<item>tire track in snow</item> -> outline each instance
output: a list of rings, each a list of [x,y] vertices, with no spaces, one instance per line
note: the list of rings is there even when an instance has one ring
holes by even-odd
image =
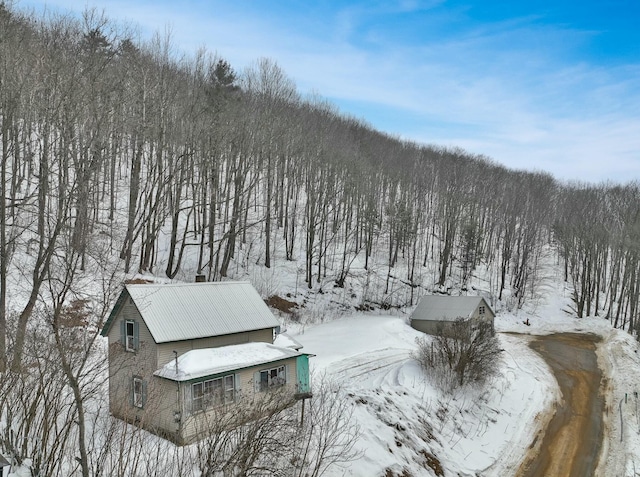
[[[410,359],[410,351],[397,348],[387,348],[379,350],[355,355],[341,360],[333,364],[330,369],[330,373],[343,382],[357,382],[362,388],[362,384],[371,381],[371,387],[376,387],[383,383],[399,385],[399,373],[402,365]]]

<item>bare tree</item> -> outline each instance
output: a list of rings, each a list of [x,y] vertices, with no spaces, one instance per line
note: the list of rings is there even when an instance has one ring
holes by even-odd
[[[418,349],[416,357],[425,372],[437,381],[444,390],[450,390],[468,384],[482,384],[499,370],[499,358],[501,351],[498,340],[490,323],[480,322],[459,318],[447,327],[441,326],[435,336],[431,339],[422,338],[418,339]]]
[[[295,403],[287,391],[272,391],[253,400],[233,405],[233,410],[222,407],[207,413],[206,420],[200,420],[199,428],[203,438],[195,444],[197,465],[204,476],[225,475],[256,475],[321,477],[330,467],[348,463],[360,455],[353,449],[359,434],[359,427],[353,422],[351,406],[340,388],[323,377],[314,388],[314,396],[309,400]]]
[[[353,409],[342,388],[325,376],[321,376],[315,386],[313,398],[308,401],[308,408],[298,429],[298,433],[294,441],[294,448],[288,460],[293,469],[287,475],[318,477],[322,476],[328,469],[346,464],[358,458],[360,454],[354,448],[361,431],[353,418]]]

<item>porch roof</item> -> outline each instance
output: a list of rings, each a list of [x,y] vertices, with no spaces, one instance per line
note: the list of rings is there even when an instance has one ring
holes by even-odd
[[[177,358],[177,366],[174,359],[156,371],[153,375],[176,381],[187,381],[204,377],[238,370],[300,356],[304,354],[290,348],[285,348],[262,342],[256,342],[236,345],[232,345],[214,348],[207,348],[188,351]]]

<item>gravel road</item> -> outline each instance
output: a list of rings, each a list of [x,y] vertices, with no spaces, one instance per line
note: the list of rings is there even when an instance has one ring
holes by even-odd
[[[604,401],[601,394],[602,373],[598,367],[595,349],[600,338],[595,335],[564,333],[539,337],[531,342],[531,347],[545,359],[553,371],[562,393],[562,398],[551,411],[546,429],[535,438],[523,463],[517,473],[517,477],[594,477],[603,438],[603,421]]]

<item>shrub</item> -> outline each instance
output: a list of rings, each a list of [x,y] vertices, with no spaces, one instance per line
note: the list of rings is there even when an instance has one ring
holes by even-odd
[[[499,366],[499,356],[502,351],[499,346],[499,342],[490,323],[476,322],[459,318],[449,327],[439,327],[437,332],[431,340],[426,337],[418,338],[418,349],[415,357],[429,376],[445,390],[451,390],[466,384],[482,384],[489,378],[497,373]]]

